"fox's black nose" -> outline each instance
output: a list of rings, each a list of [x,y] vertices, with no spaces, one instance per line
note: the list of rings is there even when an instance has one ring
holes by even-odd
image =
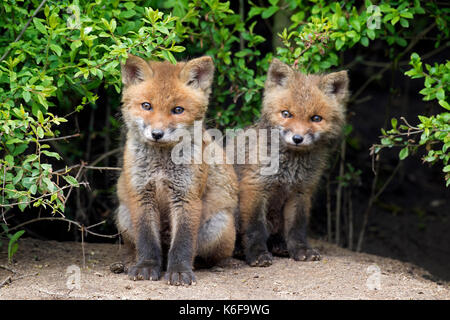
[[[159,129],[155,129],[153,130],[152,130],[151,134],[154,139],[157,140],[161,139],[164,135],[164,131]]]
[[[295,144],[299,144],[303,142],[304,138],[300,135],[294,135],[292,138],[292,139]]]

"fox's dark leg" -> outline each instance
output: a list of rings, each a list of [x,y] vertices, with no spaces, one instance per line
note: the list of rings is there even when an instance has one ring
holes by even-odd
[[[162,257],[160,239],[160,221],[159,213],[154,202],[154,190],[148,190],[142,198],[140,202],[140,208],[137,210],[142,210],[142,213],[138,215],[135,224],[136,252],[137,256],[136,258],[137,264],[129,268],[128,273],[130,279],[135,280],[159,280],[161,276]]]
[[[286,242],[283,235],[279,233],[277,233],[270,236],[268,240],[268,246],[270,251],[273,255],[278,256],[285,257],[289,256],[289,254],[287,248]]]
[[[290,257],[297,261],[303,261],[320,260],[320,253],[316,250],[310,247],[307,241],[307,230],[309,217],[309,213],[311,205],[311,197],[310,193],[298,193],[290,196],[284,208],[285,230],[285,236],[287,248]]]
[[[267,247],[268,232],[266,225],[266,199],[265,194],[254,185],[243,180],[241,182],[242,188],[240,188],[241,229],[246,261],[250,266],[266,267],[271,265],[273,258]]]
[[[170,285],[187,285],[194,284],[196,280],[193,270],[193,261],[195,256],[200,216],[201,216],[202,203],[201,199],[193,198],[195,197],[184,196],[182,201],[180,198],[175,200],[172,206],[172,213],[171,234],[172,232],[171,245],[168,254],[168,264],[165,279]]]

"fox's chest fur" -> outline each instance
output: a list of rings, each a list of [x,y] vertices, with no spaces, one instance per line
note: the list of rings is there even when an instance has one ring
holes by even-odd
[[[171,149],[162,147],[153,146],[146,144],[139,144],[133,140],[127,143],[128,152],[130,153],[129,166],[132,179],[131,182],[137,190],[143,190],[148,189],[149,185],[154,187],[158,193],[162,192],[167,195],[167,191],[186,190],[188,186],[192,184],[193,176],[193,165],[181,164],[175,164],[171,158]]]
[[[321,150],[313,150],[306,152],[291,150],[280,148],[279,161],[279,169],[274,175],[261,176],[268,188],[277,187],[286,190],[296,190],[300,191],[305,188],[309,188],[316,184],[323,170],[326,163],[326,154]]]

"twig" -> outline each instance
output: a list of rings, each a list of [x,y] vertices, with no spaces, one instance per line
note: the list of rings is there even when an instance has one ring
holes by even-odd
[[[73,189],[73,185],[71,185],[67,195],[64,200],[64,205],[65,205]],[[77,181],[82,171],[84,164],[83,162],[81,165],[81,167],[79,171],[78,171],[76,176],[75,178]]]
[[[12,276],[8,276],[1,284],[0,282],[0,288],[4,287],[3,286],[12,282]]]
[[[33,14],[29,19],[24,27],[21,32],[14,41],[13,43],[15,43],[19,41],[30,24],[32,19],[34,18],[46,2],[48,0],[43,0]],[[0,59],[0,63],[1,62],[4,60],[11,50],[11,48],[9,48]]]
[[[367,207],[364,213],[363,224],[360,232],[356,249],[357,253],[361,251],[366,228],[367,226],[369,214],[370,214],[373,204],[378,198],[393,179],[401,165],[401,161],[400,160],[389,178],[385,181],[384,185],[380,188],[378,192],[375,193],[375,190],[378,179],[379,161],[377,167],[377,173],[374,178],[372,185],[371,194]]]
[[[326,202],[327,218],[327,238],[328,242],[332,242],[332,220],[331,203],[331,199],[330,180],[330,173],[327,178],[326,189],[326,198],[327,204]]]
[[[22,279],[27,277],[36,276],[40,274],[37,272],[35,273],[22,275],[14,278],[11,281],[11,282],[14,281]]]
[[[342,191],[343,185],[342,180],[340,180],[338,184],[337,190],[336,193],[336,213],[335,234],[335,242],[338,246],[339,245],[340,239],[340,223],[341,207]],[[344,138],[341,143],[340,163],[339,170],[339,177],[342,177],[344,174],[344,167],[346,148],[346,142]]]
[[[76,226],[81,230],[83,229],[83,226],[79,223],[75,221],[66,218],[56,217],[43,217],[39,218],[36,218],[25,222],[8,229],[9,232],[18,229],[24,226],[35,222],[44,221],[48,220],[49,221],[60,221],[67,222]],[[97,236],[107,238],[115,238],[121,233],[119,233],[112,235],[105,235],[94,232],[89,230],[88,228],[84,227],[84,230],[88,233]],[[5,232],[1,233],[0,234],[1,235],[7,234]]]
[[[348,228],[349,226],[348,243],[348,248],[349,250],[353,250],[353,235],[354,231],[353,214],[352,194],[352,190],[350,186],[348,189],[348,217],[349,223]]]
[[[80,133],[75,134],[61,137],[50,138],[42,139],[37,140],[40,142],[52,141],[63,140],[75,137],[79,137],[80,135]]]
[[[81,226],[81,243],[83,259],[83,269],[87,268],[86,267],[85,249],[84,240],[84,226]]]
[[[18,273],[14,270],[4,265],[0,265],[0,269],[3,269],[8,271],[14,274]]]
[[[102,170],[103,170],[121,171],[123,169],[119,167],[102,167],[88,166],[84,166],[85,169]],[[81,169],[80,170],[81,172]]]
[[[0,284],[0,288],[2,288],[4,285],[12,283],[14,281],[19,280],[26,277],[35,276],[39,274],[39,273],[35,272],[37,273],[23,275],[13,278],[13,276],[9,276]]]

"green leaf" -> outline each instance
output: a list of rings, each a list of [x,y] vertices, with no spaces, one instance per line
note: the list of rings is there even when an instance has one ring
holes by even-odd
[[[277,6],[271,6],[262,12],[261,17],[264,19],[266,19],[270,17],[274,14],[279,10],[279,7]]]
[[[67,176],[63,176],[63,177],[65,180],[66,181],[72,186],[74,186],[78,187],[79,185],[78,181],[72,176],[68,175]]]
[[[63,49],[59,46],[55,44],[50,44],[50,47],[52,50],[53,51],[59,56],[61,56],[62,50]]]
[[[47,31],[45,27],[40,21],[38,18],[33,18],[33,22],[37,30],[42,33],[46,35],[47,35]]]
[[[392,118],[391,120],[391,124],[394,129],[396,129],[397,125],[398,122],[396,118]]]
[[[409,153],[409,151],[408,147],[404,147],[399,153],[399,159],[402,160],[403,160],[408,157]]]
[[[444,108],[448,110],[450,110],[450,106],[448,102],[444,100],[439,100],[439,102],[438,103]]]
[[[368,47],[369,43],[369,39],[366,37],[362,37],[361,40],[361,44],[366,47]]]
[[[31,93],[28,91],[23,91],[22,96],[25,101],[25,102],[29,102],[31,99]]]
[[[26,232],[24,230],[20,230],[10,237],[9,243],[8,246],[8,261],[11,262],[12,260],[13,255],[17,252],[18,248],[17,240]]]

